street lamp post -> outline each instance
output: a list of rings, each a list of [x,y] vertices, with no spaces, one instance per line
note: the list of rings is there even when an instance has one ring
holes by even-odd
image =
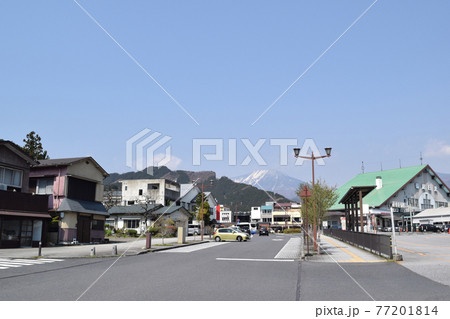
[[[303,223],[304,225],[304,234],[306,234],[307,250],[307,254],[304,256],[311,256],[311,255],[309,251],[309,226],[308,221],[307,204],[307,200],[305,200],[309,197],[311,197],[311,193],[306,185],[305,185],[302,190],[300,196],[300,197],[306,199],[304,200],[305,208],[305,223]],[[305,237],[304,235],[304,239],[305,241]],[[306,222],[306,226],[305,224]],[[306,233],[307,231],[307,235]]]
[[[202,195],[201,206],[201,241],[203,241],[204,225],[203,217],[204,203],[204,187],[209,187],[213,185],[213,180],[210,180],[210,185],[204,185],[202,181],[201,188]]]
[[[322,156],[314,156],[314,152],[312,152],[311,156],[304,156],[300,155],[300,148],[294,148],[294,155],[296,158],[300,158],[307,159],[312,161],[312,185],[313,193],[314,195],[315,186],[314,165],[314,160],[329,157],[331,156],[331,152],[332,148],[328,147],[329,148],[325,148],[326,155]],[[316,224],[315,211],[315,194],[313,197],[313,228],[314,246],[314,250],[317,250],[317,244],[316,240],[317,234]]]

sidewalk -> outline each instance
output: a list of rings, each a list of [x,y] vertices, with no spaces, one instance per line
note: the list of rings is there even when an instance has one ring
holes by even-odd
[[[384,262],[387,260],[384,258],[336,239],[325,235],[320,236],[321,239],[319,243],[321,250],[321,255],[314,255],[306,258],[306,260],[313,262],[329,262],[352,263],[361,263],[380,262]],[[310,250],[312,253],[312,246]]]
[[[109,239],[117,241],[106,244],[89,244],[73,246],[46,247],[42,247],[41,253],[43,258],[81,258],[90,257],[91,249],[95,247],[95,256],[100,257],[116,257],[113,254],[113,246],[117,246],[117,256],[125,253],[125,256],[134,255],[161,250],[171,249],[176,247],[180,247],[188,245],[199,244],[210,241],[209,236],[205,235],[202,243],[200,236],[190,236],[186,238],[187,244],[177,244],[177,238],[165,238],[163,247],[161,238],[152,238],[151,249],[147,250],[145,247],[146,242],[145,238],[117,238]],[[0,249],[0,258],[37,258],[38,254],[38,248],[17,248],[13,249]],[[166,246],[164,245],[172,244],[172,246]]]

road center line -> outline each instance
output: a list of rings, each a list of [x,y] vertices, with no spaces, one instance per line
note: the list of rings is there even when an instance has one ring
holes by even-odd
[[[257,259],[239,258],[216,258],[216,260],[229,261],[253,261],[278,262],[293,262],[296,260],[292,259]]]

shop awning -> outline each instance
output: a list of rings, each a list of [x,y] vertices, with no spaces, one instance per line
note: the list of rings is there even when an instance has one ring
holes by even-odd
[[[47,213],[28,212],[20,212],[4,211],[0,211],[0,215],[5,216],[9,216],[26,217],[45,218],[53,218]]]

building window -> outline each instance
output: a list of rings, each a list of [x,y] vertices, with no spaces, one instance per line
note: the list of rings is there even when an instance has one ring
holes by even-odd
[[[92,230],[104,230],[105,226],[105,221],[103,220],[94,220],[96,219],[92,220]]]
[[[141,189],[139,189],[139,196],[142,196],[143,194],[143,190]]]
[[[442,202],[436,201],[436,208],[443,207],[448,207],[448,202]]]
[[[125,185],[124,190],[127,191],[127,185]]]
[[[37,184],[36,193],[39,194],[45,194],[50,195],[48,194],[53,194],[53,185],[54,179],[52,178],[42,178],[44,179],[39,179],[37,180]]]
[[[421,205],[421,209],[427,209],[434,208],[432,204],[431,206],[431,200],[427,198],[426,198],[424,199],[423,200],[423,204]]]
[[[22,171],[18,170],[11,169],[3,167],[0,167],[0,184],[4,184],[8,186],[21,188],[22,186]]]
[[[408,198],[407,201],[407,205],[413,207],[419,207],[418,199],[412,198]]]
[[[127,205],[131,205],[130,206],[135,204],[135,201],[129,201],[128,200]]]
[[[139,220],[124,220],[125,227],[130,229],[131,228],[139,228]]]

